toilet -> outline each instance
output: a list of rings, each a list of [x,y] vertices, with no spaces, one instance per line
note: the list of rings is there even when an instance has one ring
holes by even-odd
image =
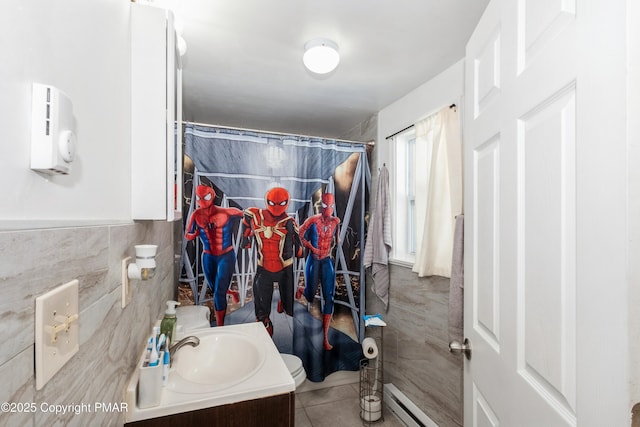
[[[306,373],[303,367],[302,362],[300,358],[294,355],[289,354],[281,353],[281,356],[291,375],[293,377],[296,389],[306,380]]]
[[[189,305],[187,306],[180,306],[176,308],[176,315],[177,319],[176,328],[176,341],[188,335],[192,331],[204,328],[210,328],[210,310],[208,307],[200,305]]]

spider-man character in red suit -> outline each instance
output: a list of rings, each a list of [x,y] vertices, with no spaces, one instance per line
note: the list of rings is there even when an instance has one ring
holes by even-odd
[[[232,244],[234,219],[240,219],[243,214],[241,210],[234,208],[224,208],[214,205],[215,191],[210,186],[200,185],[195,188],[197,208],[193,212],[189,220],[185,236],[187,240],[192,240],[199,236],[203,245],[202,264],[205,277],[214,297],[215,314],[217,326],[223,326],[227,307],[226,293],[231,294],[235,301],[239,301],[237,291],[230,291],[229,287],[233,274],[236,257]]]
[[[309,249],[309,254],[306,262],[305,271],[306,278],[304,287],[299,287],[296,293],[296,299],[300,298],[303,294],[308,302],[312,302],[316,293],[318,284],[322,283],[322,293],[324,300],[323,314],[324,350],[331,350],[332,346],[328,339],[328,333],[334,306],[335,274],[334,262],[331,256],[333,248],[339,234],[340,219],[334,216],[335,203],[334,194],[324,193],[321,199],[321,213],[309,217],[298,230],[302,244]]]
[[[286,213],[290,198],[288,191],[280,187],[276,187],[269,190],[265,195],[266,209],[253,207],[245,209],[243,223],[244,228],[243,237],[243,247],[247,248],[251,247],[251,238],[255,239],[258,257],[256,273],[253,280],[253,290],[256,320],[263,323],[270,335],[273,335],[273,326],[270,319],[274,282],[278,282],[280,297],[278,312],[285,312],[289,317],[293,315],[294,270],[293,271],[294,256],[302,256],[302,248],[298,234],[298,228],[295,220]]]

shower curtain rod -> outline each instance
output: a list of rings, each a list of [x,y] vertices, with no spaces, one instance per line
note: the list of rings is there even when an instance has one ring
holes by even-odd
[[[394,137],[399,134],[404,132],[416,126],[413,124],[411,125],[406,127],[386,137],[385,139],[388,140]],[[449,108],[454,109],[456,108],[456,104],[454,103],[450,105]]]
[[[271,131],[242,128],[228,126],[216,125],[187,121],[183,121],[182,124],[191,124],[205,127],[225,129],[236,130],[241,131],[256,132],[280,136],[296,136],[308,138],[315,138],[331,140],[338,142],[353,144],[366,145],[376,145],[373,141],[368,142],[356,141],[325,137],[304,135],[298,134],[284,133]]]

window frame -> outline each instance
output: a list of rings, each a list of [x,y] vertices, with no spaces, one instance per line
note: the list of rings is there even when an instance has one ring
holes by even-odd
[[[413,127],[395,136],[391,142],[390,151],[391,166],[390,181],[390,198],[393,204],[392,215],[392,228],[394,239],[394,244],[389,256],[391,263],[412,267],[415,262],[416,250],[418,242],[416,230],[419,215],[415,212],[415,173],[417,172],[415,158],[415,149],[416,139],[415,130]],[[409,220],[412,215],[414,220]]]

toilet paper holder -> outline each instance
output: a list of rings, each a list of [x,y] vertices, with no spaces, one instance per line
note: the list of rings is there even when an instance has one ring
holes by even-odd
[[[384,420],[383,397],[384,384],[383,371],[383,354],[380,350],[384,348],[383,335],[384,327],[367,327],[368,337],[364,338],[362,342],[362,350],[364,358],[360,362],[360,416],[365,426],[370,426],[374,423]]]

